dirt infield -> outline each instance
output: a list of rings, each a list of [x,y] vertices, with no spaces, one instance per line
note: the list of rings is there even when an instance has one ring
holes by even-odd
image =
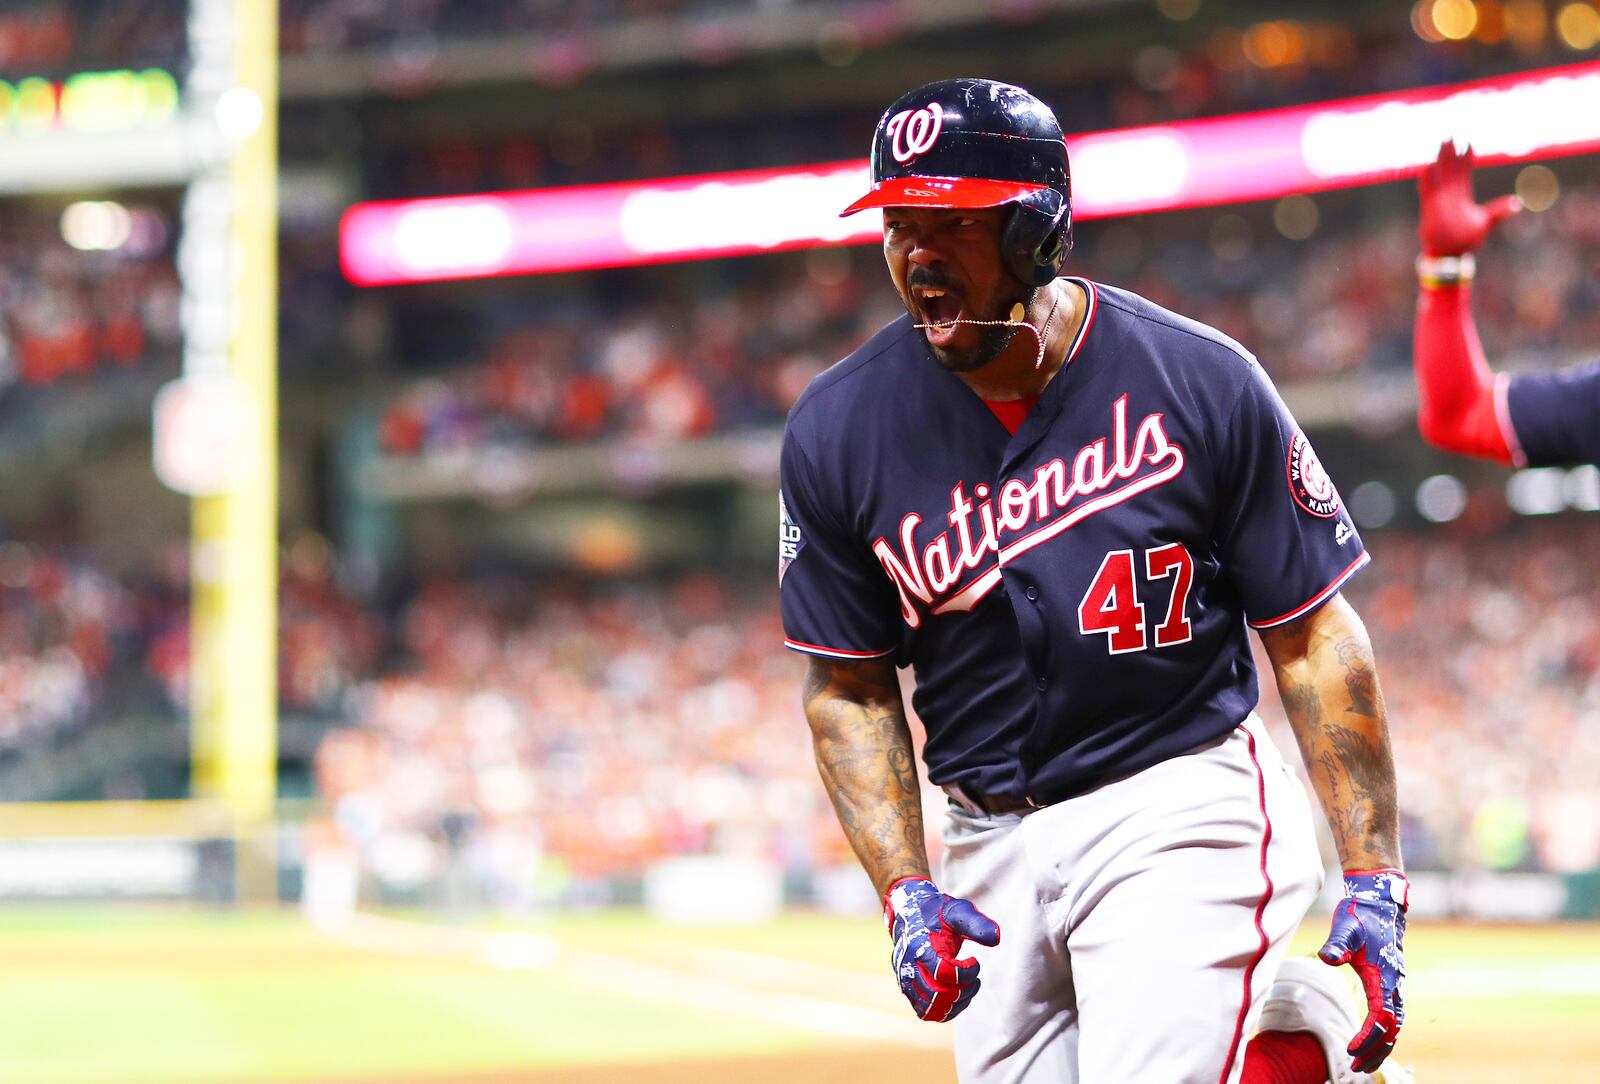
[[[822,1080],[831,1084],[871,1084],[888,1079],[913,1079],[925,1084],[954,1084],[955,1078],[948,1054],[892,1048],[760,1058],[687,1060],[675,1063],[629,1064],[522,1071],[360,1079],[343,1078],[314,1081],[309,1084],[707,1084],[813,1084]],[[1582,1059],[1592,1055],[1593,1043],[1571,1034],[1543,1053],[1537,1063],[1509,1056],[1408,1058],[1422,1084],[1594,1084],[1594,1063]]]
[[[888,1079],[915,1079],[921,1084],[956,1084],[948,1053],[900,1049],[865,1049],[821,1054],[799,1054],[783,1057],[689,1060],[674,1063],[626,1064],[487,1073],[354,1080],[347,1078],[320,1080],[311,1084],[708,1084],[815,1084],[821,1080],[833,1084],[874,1083]],[[1543,1051],[1536,1062],[1502,1053],[1483,1057],[1407,1056],[1420,1084],[1584,1084],[1594,1083],[1593,1041],[1571,1033],[1561,1037],[1552,1031],[1553,1045]]]
[[[436,1075],[400,1078],[340,1079],[318,1080],[307,1084],[708,1084],[815,1084],[820,1081],[847,1084],[905,1078],[924,1084],[954,1084],[955,1078],[948,1054],[934,1052],[888,1049],[756,1058],[689,1060],[667,1064],[658,1063],[556,1068],[539,1071]]]

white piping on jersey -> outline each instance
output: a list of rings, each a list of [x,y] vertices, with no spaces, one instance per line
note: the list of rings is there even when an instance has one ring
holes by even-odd
[[[1086,292],[1087,304],[1084,319],[1064,359],[1062,368],[1066,368],[1074,359],[1085,341],[1097,311],[1097,288],[1093,282],[1084,278],[1068,277],[1068,281],[1076,283]]]
[[[832,648],[810,644],[786,638],[783,643],[788,648],[805,653],[843,659],[861,659],[881,657],[893,653],[894,647],[871,651],[858,651]]]
[[[1085,518],[1177,477],[1185,465],[1184,453],[1165,433],[1162,412],[1148,414],[1129,441],[1128,394],[1113,403],[1112,434],[1087,444],[1076,453],[1069,473],[1065,458],[1055,459],[1035,469],[1031,484],[1016,478],[1008,480],[993,499],[984,483],[973,487],[977,503],[967,499],[964,481],[951,490],[951,507],[947,519],[956,532],[957,554],[950,554],[950,531],[943,532],[918,552],[913,541],[922,516],[909,512],[900,522],[898,551],[882,536],[871,547],[898,593],[904,621],[914,629],[922,623],[917,601],[938,613],[969,609],[1000,581],[1000,565],[1068,529]],[[935,599],[954,587],[964,573],[976,570],[994,553],[999,562],[971,583],[935,606]],[[1030,523],[1045,524],[1002,548],[997,541],[1000,531],[1018,532]],[[975,542],[969,518],[976,507],[982,531]],[[1094,497],[1069,510],[1068,506],[1079,497]],[[1116,489],[1111,487],[1121,480],[1132,480]],[[1145,467],[1158,467],[1136,478]]]
[[[1364,551],[1321,591],[1299,606],[1285,614],[1259,622],[1249,622],[1250,627],[1257,629],[1271,628],[1288,622],[1302,616],[1328,599],[1341,588],[1344,583],[1371,560],[1370,554]]]
[[[1509,386],[1512,378],[1506,373],[1495,374],[1492,390],[1494,409],[1496,419],[1511,456],[1513,465],[1520,468],[1527,466],[1527,457],[1517,434],[1511,418],[1509,404]]]

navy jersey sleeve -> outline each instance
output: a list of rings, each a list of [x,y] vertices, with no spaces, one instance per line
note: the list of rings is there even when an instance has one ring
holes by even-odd
[[[1247,619],[1254,628],[1266,628],[1298,618],[1332,597],[1369,558],[1332,481],[1261,366],[1251,360],[1244,385],[1220,436],[1217,476],[1219,503],[1217,526],[1220,562],[1243,602]]]
[[[1521,374],[1511,377],[1506,389],[1505,409],[1514,438],[1513,453],[1519,463],[1536,466],[1600,463],[1600,359],[1575,368],[1555,373]]]
[[[887,592],[887,582],[862,540],[851,537],[834,505],[839,497],[820,488],[811,464],[791,429],[785,433],[781,462],[779,594],[786,646],[801,652],[837,658],[864,658],[891,654],[897,645],[898,612]]]

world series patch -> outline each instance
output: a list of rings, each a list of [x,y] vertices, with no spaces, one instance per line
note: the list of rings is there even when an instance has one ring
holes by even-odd
[[[781,587],[785,572],[798,555],[799,550],[804,544],[800,529],[788,512],[781,490],[779,496],[780,521],[779,526],[779,556],[778,581]]]
[[[1322,518],[1332,518],[1340,512],[1341,504],[1337,490],[1302,430],[1297,430],[1291,443],[1287,461],[1287,477],[1290,490],[1297,504],[1309,513]]]

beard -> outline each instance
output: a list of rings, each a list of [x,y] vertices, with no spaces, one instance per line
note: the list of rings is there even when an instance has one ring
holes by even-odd
[[[952,373],[965,373],[980,369],[993,361],[1009,347],[1020,329],[1019,324],[997,324],[975,328],[977,334],[975,342],[966,347],[936,346],[924,340],[929,353],[938,365]],[[1001,298],[992,315],[963,314],[962,320],[1006,320],[1017,303],[1022,304],[1025,315],[1030,309],[1040,290],[1035,287],[1022,287],[1015,295]],[[913,320],[919,319],[913,311]]]

